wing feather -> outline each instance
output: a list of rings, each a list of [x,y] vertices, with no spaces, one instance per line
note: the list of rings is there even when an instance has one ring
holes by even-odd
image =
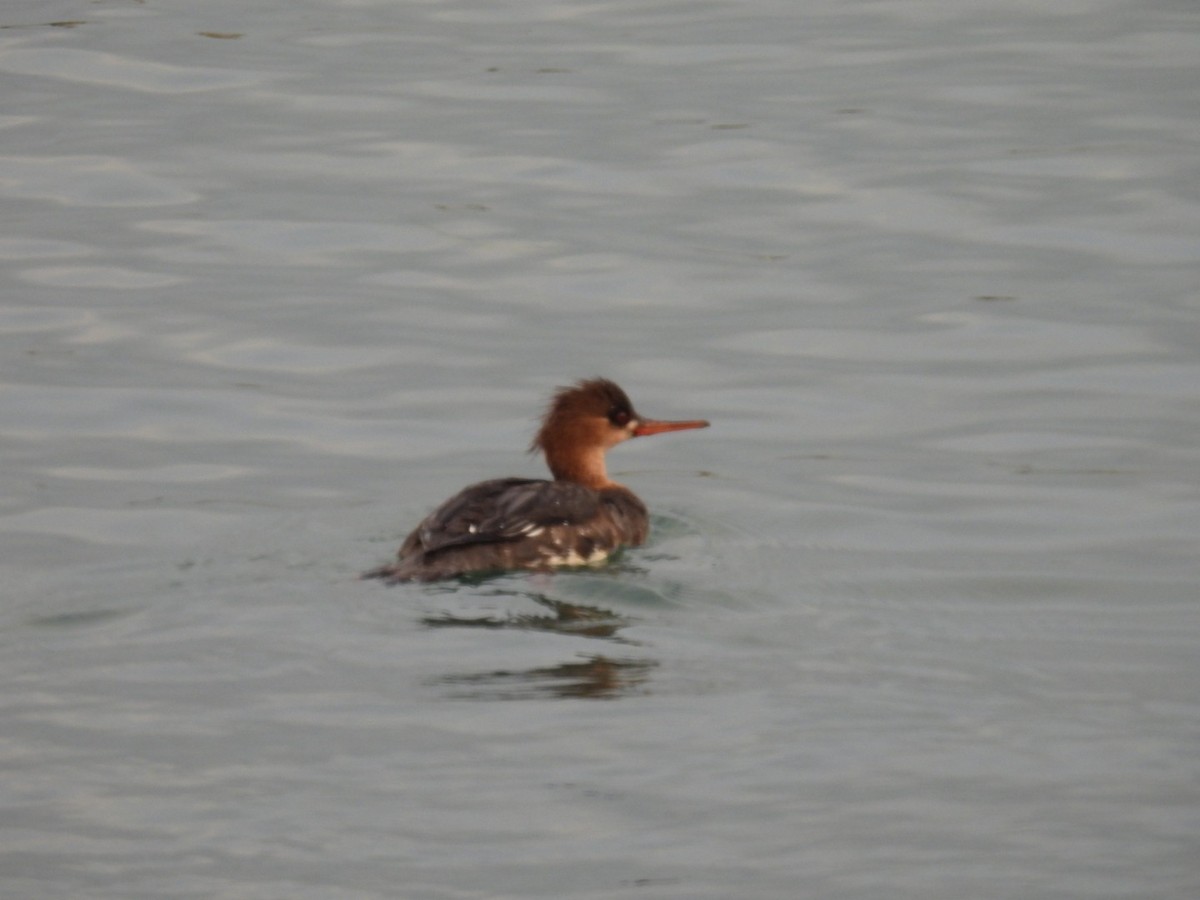
[[[576,525],[587,521],[596,514],[601,502],[596,492],[575,483],[514,478],[506,478],[482,482],[468,487],[446,501],[421,522],[400,548],[400,556],[405,557],[414,552],[430,555],[452,548],[478,544],[518,541],[543,529],[558,525]]]

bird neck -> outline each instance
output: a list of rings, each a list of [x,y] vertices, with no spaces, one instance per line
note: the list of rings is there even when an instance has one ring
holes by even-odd
[[[607,476],[604,447],[593,446],[583,449],[576,447],[567,448],[553,447],[546,447],[546,461],[556,481],[574,482],[596,490],[600,490],[615,485]]]

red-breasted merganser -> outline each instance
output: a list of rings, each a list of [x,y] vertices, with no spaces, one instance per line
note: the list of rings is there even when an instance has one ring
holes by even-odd
[[[535,569],[598,563],[622,547],[642,545],[649,531],[648,509],[631,490],[607,478],[605,451],[630,438],[709,426],[707,420],[661,421],[641,418],[620,386],[600,377],[557,390],[529,450],[542,450],[555,480],[502,478],[471,485],[446,501],[423,520],[401,545],[396,561],[364,574],[391,582],[412,580],[427,581],[473,573],[509,569]]]

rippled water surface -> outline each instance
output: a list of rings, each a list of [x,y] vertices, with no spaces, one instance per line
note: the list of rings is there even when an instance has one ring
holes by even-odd
[[[797,2],[233,2],[13,0],[0,9],[0,598],[0,894],[7,898],[945,898],[1171,898],[1200,896],[1200,450],[1200,13],[1192,2],[943,3]],[[616,378],[649,416],[710,418],[714,427],[617,448],[609,467],[654,510],[651,542],[601,569],[393,588],[356,580],[451,490],[488,476],[541,474],[523,448],[552,387],[594,373]]]

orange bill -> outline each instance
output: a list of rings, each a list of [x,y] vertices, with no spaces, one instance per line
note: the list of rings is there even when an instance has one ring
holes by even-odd
[[[653,435],[668,432],[709,427],[710,422],[703,420],[671,421],[652,420],[640,420],[633,432],[634,437]]]

